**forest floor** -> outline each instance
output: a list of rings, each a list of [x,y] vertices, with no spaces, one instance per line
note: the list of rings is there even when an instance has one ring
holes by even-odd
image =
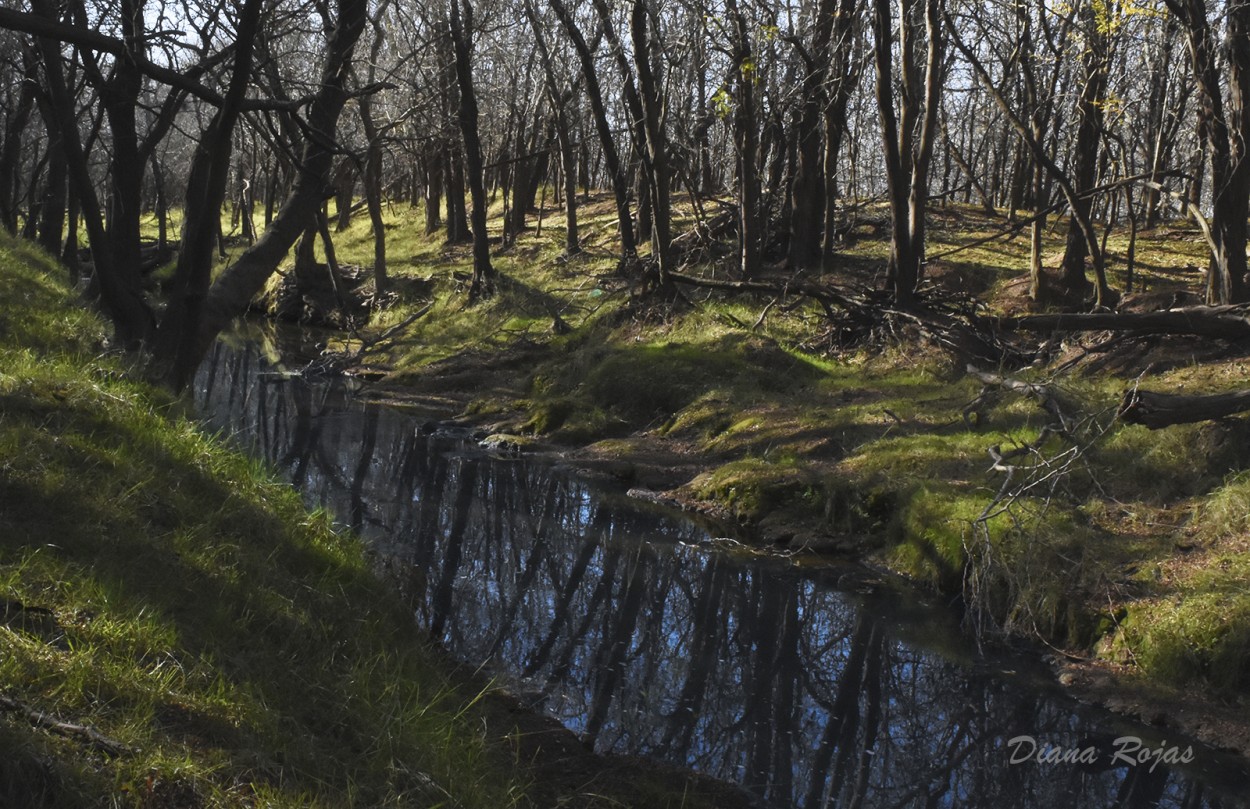
[[[422,211],[397,204],[388,212],[389,267],[395,293],[377,318],[355,337],[331,336],[326,350],[352,353],[357,373],[376,379],[368,395],[476,426],[493,441],[557,453],[565,464],[617,479],[639,496],[732,520],[761,547],[780,553],[819,552],[853,556],[945,596],[985,633],[1032,637],[1053,655],[1059,679],[1089,700],[1200,736],[1213,746],[1250,753],[1250,424],[1242,417],[1151,431],[1116,419],[1119,397],[1130,387],[1175,393],[1212,393],[1238,389],[1250,375],[1250,346],[1243,342],[1159,335],[1102,333],[1011,337],[1024,367],[994,367],[972,358],[979,370],[1047,385],[1074,426],[1071,438],[1038,439],[1054,417],[1030,396],[996,387],[969,373],[970,357],[929,329],[898,318],[857,334],[808,299],[781,293],[735,294],[682,286],[679,298],[644,300],[617,270],[611,200],[594,195],[580,212],[583,252],[563,256],[563,219],[547,209],[541,225],[494,249],[497,294],[472,306],[466,300],[470,248],[423,235]],[[986,314],[1027,314],[1027,229],[1011,227],[1005,215],[955,204],[932,209],[925,299]],[[1196,302],[1206,253],[1198,228],[1177,220],[1136,235],[1133,292],[1122,297],[1121,310],[1147,311]],[[888,220],[880,206],[864,205],[854,213],[849,242],[825,273],[793,278],[777,263],[765,280],[835,284],[841,289],[881,288],[888,249]],[[706,279],[731,280],[732,245],[712,243],[682,270]],[[372,265],[369,224],[360,216],[335,242],[341,263]],[[1127,232],[1117,227],[1106,239],[1110,281],[1118,291],[1126,287]],[[1052,225],[1044,239],[1043,264],[1055,273],[1067,228]],[[1015,455],[1011,482],[991,458],[991,450]],[[678,205],[678,230],[692,226],[694,211]],[[400,324],[383,342],[365,344]]]
[[[263,467],[200,432],[181,401],[141,383],[125,358],[102,350],[104,328],[62,281],[67,274],[33,249],[3,237],[0,243],[0,777],[0,806],[29,809],[110,805],[142,808],[407,806],[510,807],[747,807],[752,802],[730,787],[650,762],[597,756],[560,724],[522,709],[476,672],[463,670],[419,631],[399,595],[379,586],[361,542],[334,529],[330,514],[308,513],[298,495]]]

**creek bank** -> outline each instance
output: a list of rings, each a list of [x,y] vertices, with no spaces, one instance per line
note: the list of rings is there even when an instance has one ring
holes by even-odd
[[[943,519],[941,510],[906,520],[888,512],[904,508],[917,492],[913,478],[893,488],[878,479],[872,489],[858,494],[845,487],[834,493],[845,499],[801,496],[838,476],[846,453],[817,453],[792,474],[787,468],[776,485],[783,497],[746,510],[728,494],[732,487],[707,485],[726,469],[745,472],[747,484],[757,462],[708,441],[705,434],[664,428],[684,417],[672,414],[658,427],[653,423],[630,432],[616,424],[601,434],[535,429],[534,377],[552,360],[530,345],[517,355],[477,353],[452,359],[366,387],[364,395],[458,424],[510,451],[543,454],[581,473],[612,480],[638,497],[740,525],[742,534],[766,552],[852,558],[883,571],[908,577],[914,586],[958,601],[960,577],[920,575],[891,561],[890,551],[924,538],[927,519]],[[1047,659],[1057,681],[1081,700],[1160,727],[1172,729],[1250,759],[1250,718],[1243,698],[1209,688],[1200,691],[1168,684],[1118,660],[1106,641],[1116,633],[1105,602],[1068,600],[1063,608],[1071,613],[1068,622],[1087,627],[1104,626],[1097,634],[1086,629],[1080,644],[1063,634],[1042,636],[1036,654]],[[1035,405],[1000,398],[987,406],[998,425],[1008,418],[1025,427],[1019,435],[1037,435],[1027,410]],[[962,468],[990,466],[985,450],[996,437],[982,425],[970,434],[980,452],[968,452]],[[889,390],[872,391],[870,382],[834,399],[852,404],[888,398]],[[941,382],[961,390],[948,400],[956,406],[974,400],[979,383]],[[903,420],[892,413],[882,415],[880,431],[887,434]],[[1083,518],[1076,527],[1083,539],[1094,537]],[[760,463],[764,488],[776,470]],[[786,443],[785,425],[769,437],[780,445]],[[948,491],[939,487],[919,501],[926,504]],[[1222,427],[1208,425],[1196,431],[1200,436]],[[920,465],[932,463],[933,454],[921,454]],[[751,414],[735,414],[725,420],[744,421]],[[1047,646],[1067,648],[1063,653],[1049,654]],[[913,422],[934,417],[907,413]],[[1169,515],[1179,532],[1185,522]],[[1036,633],[1016,629],[1017,633],[1037,639]],[[582,368],[583,380],[595,371]]]

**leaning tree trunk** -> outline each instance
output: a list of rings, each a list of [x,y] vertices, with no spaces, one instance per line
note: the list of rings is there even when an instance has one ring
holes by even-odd
[[[184,386],[220,331],[244,312],[320,207],[327,187],[336,145],[320,138],[307,138],[304,144],[301,164],[291,193],[262,236],[229,267],[224,271],[208,290],[201,315],[194,325],[194,340],[188,350],[179,354],[174,378],[179,386]],[[365,25],[367,0],[339,0],[337,23],[328,41],[317,93],[307,108],[306,121],[312,132],[336,132],[338,119],[347,99],[344,84],[355,44]]]
[[[549,0],[551,7],[558,17],[577,53],[601,150],[612,187],[616,208],[622,264],[631,262],[636,258],[637,248],[628,198],[629,192],[628,179],[613,137],[594,60],[594,55],[562,0]]]
[[[213,260],[213,249],[228,181],[234,131],[251,78],[254,46],[263,0],[246,0],[236,27],[241,38],[235,53],[232,77],[224,100],[202,135],[195,152],[188,181],[179,251],[165,312],[158,327],[153,355],[155,373],[178,390],[186,385],[199,362],[197,339],[202,307],[209,290]]]

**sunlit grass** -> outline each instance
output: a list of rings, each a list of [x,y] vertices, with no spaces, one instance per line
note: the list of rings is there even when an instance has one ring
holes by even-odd
[[[172,399],[126,380],[113,359],[93,357],[102,329],[54,278],[56,268],[7,240],[0,258],[4,329],[0,361],[0,598],[49,613],[12,613],[0,630],[0,681],[6,694],[37,710],[95,729],[136,752],[109,759],[78,739],[51,736],[15,719],[0,719],[6,754],[0,781],[27,805],[87,806],[109,795],[129,806],[176,798],[179,806],[433,805],[453,794],[457,805],[499,807],[523,801],[526,778],[506,751],[488,745],[474,709],[481,687],[457,682],[449,665],[423,640],[398,602],[372,577],[356,540],[333,531],[327,515],[307,515],[297,495],[256,463],[219,447],[173,413]]]

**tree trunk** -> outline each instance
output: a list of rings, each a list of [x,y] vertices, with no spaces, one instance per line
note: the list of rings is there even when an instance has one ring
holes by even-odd
[[[67,164],[63,144],[53,140],[48,145],[48,167],[44,193],[42,198],[38,220],[38,242],[45,251],[54,256],[60,253],[66,211],[67,195]]]
[[[138,286],[137,262],[130,272],[119,272],[114,263],[116,254],[110,248],[110,232],[106,231],[99,201],[79,134],[74,101],[67,88],[62,67],[60,43],[40,36],[37,41],[44,69],[55,132],[49,134],[58,138],[63,145],[69,176],[80,207],[80,214],[86,227],[93,257],[94,275],[104,310],[113,323],[118,341],[127,348],[135,348],[152,333],[153,316]],[[55,14],[47,4],[47,0],[36,0],[34,12],[48,19],[55,19]]]
[[[386,249],[386,235],[382,209],[382,175],[383,161],[382,138],[372,114],[372,94],[364,93],[358,101],[363,130],[367,141],[367,150],[363,181],[363,190],[366,199],[373,235],[375,296],[380,300],[389,290]],[[383,0],[369,18],[374,31],[374,37],[367,76],[367,84],[372,85],[375,81],[380,52],[385,40],[385,29],[381,22],[390,0]]]
[[[1128,424],[1141,424],[1153,430],[1173,425],[1220,419],[1250,410],[1250,389],[1214,395],[1185,395],[1167,394],[1136,389],[1130,389],[1123,395],[1118,412],[1119,418]]]
[[[792,201],[790,223],[789,263],[795,270],[814,266],[820,261],[822,228],[825,223],[825,207],[834,205],[833,199],[824,194],[824,180],[825,158],[820,130],[822,110],[827,104],[824,91],[829,64],[832,58],[831,44],[838,0],[820,0],[816,13],[815,30],[810,54],[805,60],[799,117],[795,127],[796,153],[796,169],[790,191]],[[849,47],[849,42],[839,41],[837,48]]]
[[[668,276],[672,269],[669,183],[668,143],[661,121],[660,109],[663,101],[659,84],[652,67],[649,12],[645,0],[632,0],[630,22],[634,61],[643,116],[650,175],[650,187],[654,221],[652,241],[652,249],[657,283],[665,288],[670,284]]]
[[[355,186],[355,169],[353,160],[348,158],[339,161],[338,166],[333,175],[334,198],[336,207],[336,221],[335,230],[339,232],[345,231],[350,225],[352,210],[352,202]]]
[[[928,171],[935,137],[942,67],[942,40],[939,16],[941,0],[924,0],[923,10],[919,0],[904,0],[900,7],[900,42],[903,97],[896,115],[893,87],[892,18],[890,0],[874,0],[874,50],[877,75],[877,97],[885,154],[886,176],[892,224],[891,253],[888,277],[895,303],[909,305],[921,278],[924,255],[924,217],[928,194]],[[921,80],[916,48],[922,12],[927,41],[927,54],[923,83],[923,110],[921,106]]]
[[[1211,228],[1214,244],[1207,274],[1206,291],[1208,304],[1239,302],[1246,299],[1246,224],[1250,195],[1250,156],[1247,152],[1246,138],[1250,136],[1250,15],[1250,7],[1243,3],[1230,4],[1227,16],[1227,50],[1229,77],[1228,104],[1225,109],[1218,60],[1204,0],[1166,0],[1167,6],[1184,27],[1194,75],[1200,94],[1199,121],[1210,155],[1214,201]]]
[[[523,6],[532,30],[544,73],[547,94],[553,109],[555,131],[560,155],[563,196],[566,217],[565,228],[565,257],[571,257],[581,252],[578,228],[576,190],[578,164],[568,118],[568,107],[573,97],[573,88],[561,89],[558,84],[549,48],[540,22],[531,0],[527,0]]]
[[[13,235],[17,233],[17,186],[18,170],[21,159],[22,135],[32,115],[36,94],[38,70],[38,60],[28,47],[23,47],[23,77],[16,102],[6,121],[3,146],[0,150],[0,225]]]
[[[192,349],[180,354],[175,379],[184,387],[219,332],[232,320],[244,312],[297,239],[304,226],[316,213],[327,193],[335,148],[333,144],[309,137],[304,143],[300,169],[290,195],[263,235],[217,278],[209,289],[195,333]],[[354,46],[365,25],[367,0],[339,0],[336,25],[329,36],[317,92],[307,108],[307,122],[312,131],[333,133],[347,98],[344,82]]]
[[[549,0],[552,9],[558,17],[577,53],[602,153],[612,187],[616,208],[622,263],[629,264],[636,258],[637,250],[628,198],[628,181],[617,150],[610,126],[594,60],[594,56],[567,8],[561,0]]]
[[[478,110],[472,75],[472,65],[468,37],[473,28],[472,7],[467,0],[450,0],[449,25],[455,57],[455,73],[459,91],[458,120],[464,143],[466,171],[471,199],[471,225],[473,240],[473,276],[469,292],[470,302],[475,301],[493,292],[493,269],[491,265],[487,227],[487,206],[480,141],[478,133]],[[465,3],[464,20],[462,27],[460,2]]]
[[[732,21],[733,39],[732,43],[733,79],[737,94],[734,111],[734,135],[737,164],[739,267],[742,279],[750,279],[759,274],[762,257],[762,226],[760,221],[759,136],[756,114],[755,88],[757,67],[753,57],[746,21],[735,0],[726,0],[726,9]]]
[[[465,198],[466,193],[462,157],[461,152],[450,144],[445,147],[447,166],[446,174],[449,184],[447,193],[448,205],[446,228],[448,243],[462,243],[468,241],[471,237],[469,230],[468,217]]]
[[[443,161],[437,156],[425,158],[425,231],[428,236],[435,233],[442,224],[440,213],[442,200]]]
[[[177,390],[185,387],[218,331],[229,321],[224,317],[209,335],[201,321],[205,299],[209,292],[213,261],[212,246],[219,227],[221,207],[227,188],[234,130],[251,77],[254,48],[263,0],[248,0],[241,11],[237,27],[241,39],[235,53],[233,72],[223,105],[216,112],[197,144],[188,179],[179,251],[165,311],[157,330],[153,354],[154,373]],[[241,313],[252,295],[232,316]]]
[[[1065,253],[1062,260],[1060,282],[1066,294],[1075,298],[1083,298],[1091,288],[1085,270],[1085,262],[1090,253],[1082,221],[1090,221],[1093,201],[1087,192],[1097,185],[1102,130],[1104,125],[1102,111],[1105,101],[1108,71],[1108,47],[1107,36],[1091,2],[1086,2],[1082,9],[1084,49],[1081,61],[1081,79],[1083,83],[1076,110],[1078,125],[1070,173],[1077,199],[1068,224]]]

